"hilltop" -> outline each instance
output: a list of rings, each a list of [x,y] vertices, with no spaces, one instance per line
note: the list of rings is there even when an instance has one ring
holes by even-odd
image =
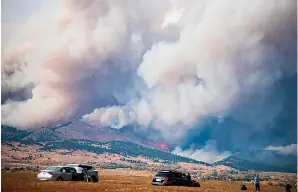
[[[253,171],[262,171],[287,172],[296,173],[296,166],[297,164],[295,156],[286,156],[280,155],[271,151],[260,151],[240,153],[236,153],[220,161],[216,162],[212,165],[204,162],[195,160],[170,153],[170,149],[147,140],[141,139],[131,131],[129,129],[122,131],[116,129],[102,128],[89,125],[79,121],[75,121],[52,128],[44,128],[33,131],[20,130],[12,127],[1,126],[2,145],[3,147],[2,156],[3,163],[7,166],[15,165],[14,163],[24,164],[24,158],[26,161],[25,165],[33,162],[26,162],[34,159],[33,154],[38,154],[45,158],[39,158],[40,162],[35,162],[46,165],[48,163],[52,164],[79,161],[84,162],[88,161],[100,167],[117,168],[131,168],[132,163],[136,169],[154,168],[152,167],[169,166],[179,168],[185,168],[190,166],[185,164],[194,164],[193,169],[204,170],[209,173],[222,166],[226,170]],[[106,156],[112,156],[111,160],[107,160]],[[16,158],[11,162],[8,157]],[[113,157],[117,157],[114,162],[112,161]],[[54,153],[58,158],[53,158]],[[18,150],[23,153],[17,153]],[[27,153],[23,152],[28,149]]]

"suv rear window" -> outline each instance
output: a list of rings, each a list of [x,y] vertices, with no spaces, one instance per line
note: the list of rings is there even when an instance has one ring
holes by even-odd
[[[155,175],[158,176],[172,176],[172,173],[170,172],[159,172]]]

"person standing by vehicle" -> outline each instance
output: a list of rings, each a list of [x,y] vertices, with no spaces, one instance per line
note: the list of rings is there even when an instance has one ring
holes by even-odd
[[[241,188],[242,191],[247,190],[247,187],[244,185],[242,185]]]
[[[191,178],[190,173],[188,173],[187,177],[187,181],[188,179],[190,182]]]
[[[259,175],[257,175],[254,177],[254,181],[255,189],[256,191],[260,191],[260,180]]]
[[[291,190],[292,186],[289,184],[288,184],[285,186],[286,192],[291,192]]]

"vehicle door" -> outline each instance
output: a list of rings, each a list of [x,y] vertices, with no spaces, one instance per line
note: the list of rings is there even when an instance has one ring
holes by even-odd
[[[67,181],[71,181],[72,179],[72,175],[70,169],[70,167],[64,167],[62,168],[61,169],[61,175],[63,179],[63,180]]]
[[[187,180],[186,174],[182,173],[181,176],[181,185],[185,186],[187,183],[186,184]]]
[[[183,173],[182,176],[182,185],[185,186],[191,186],[192,185],[192,181],[190,180],[189,179],[187,174]]]
[[[179,185],[183,185],[182,174],[178,172],[175,172],[174,174],[175,180],[178,186]]]
[[[70,171],[72,175],[72,179],[70,180],[74,181],[78,181],[78,175],[76,169],[72,167],[70,167]]]

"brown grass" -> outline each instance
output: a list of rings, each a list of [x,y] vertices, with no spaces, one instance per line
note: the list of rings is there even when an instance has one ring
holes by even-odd
[[[145,176],[132,176],[126,175],[122,176],[112,175],[100,175],[100,181],[97,183],[71,182],[61,182],[39,181],[35,178],[37,173],[29,172],[2,172],[1,176],[2,184],[2,191],[7,192],[13,191],[16,192],[24,192],[28,191],[33,192],[50,192],[54,191],[59,192],[87,191],[92,192],[119,191],[148,192],[180,192],[185,191],[190,192],[194,191],[199,192],[239,192],[241,183],[237,182],[213,181],[200,181],[201,186],[200,188],[184,187],[174,187],[170,186],[166,187],[154,186],[151,185],[151,177]],[[261,185],[262,192],[282,192],[285,190],[282,188],[277,186]],[[253,184],[246,184],[249,192],[253,192]]]

